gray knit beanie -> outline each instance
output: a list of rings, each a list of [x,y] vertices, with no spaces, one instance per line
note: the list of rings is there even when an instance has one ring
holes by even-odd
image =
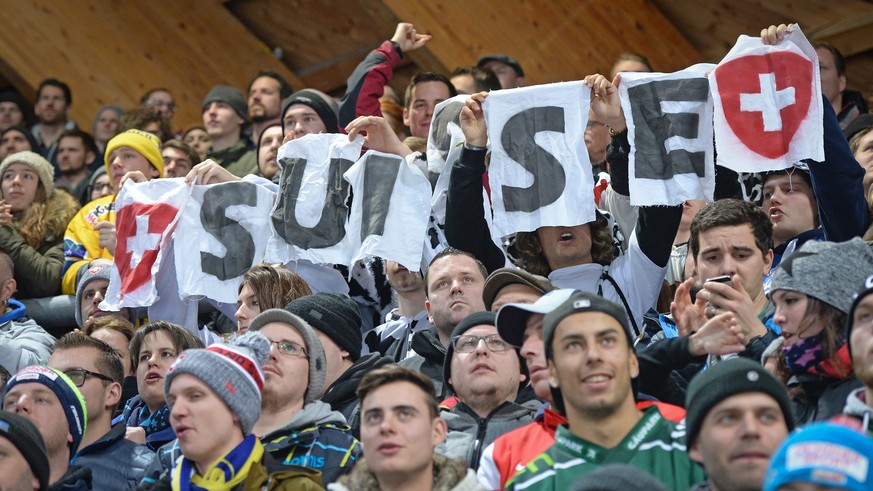
[[[273,308],[262,312],[251,321],[249,331],[258,331],[266,324],[274,322],[286,324],[297,330],[305,341],[309,366],[309,382],[304,397],[304,405],[320,398],[326,379],[326,359],[323,347],[313,328],[298,316],[283,309]]]
[[[861,239],[856,237],[851,240],[839,243],[820,241],[808,241],[781,263],[772,275],[770,291],[770,295],[777,290],[787,290],[799,292],[826,303],[844,313],[848,313],[859,284],[863,284],[866,277],[873,274],[873,250]]]
[[[0,177],[11,164],[18,163],[26,165],[36,172],[46,192],[46,197],[50,196],[53,190],[53,180],[54,170],[52,165],[42,156],[32,151],[22,151],[8,155],[0,164]]]
[[[81,305],[83,292],[86,286],[91,282],[98,279],[110,280],[111,265],[103,264],[87,268],[79,280],[76,288],[75,318],[78,326],[82,327],[85,319],[82,319],[81,314]]]
[[[233,87],[225,85],[216,85],[208,93],[202,104],[201,113],[206,111],[212,102],[221,102],[229,105],[243,120],[247,120],[247,115],[248,107],[246,99],[242,92]]]
[[[249,332],[225,344],[217,343],[203,349],[190,349],[183,352],[168,370],[165,380],[164,393],[166,400],[174,377],[182,373],[187,373],[201,380],[222,400],[239,419],[245,436],[250,434],[261,413],[261,395],[264,379],[261,367],[269,359],[270,345],[268,339],[261,333]]]

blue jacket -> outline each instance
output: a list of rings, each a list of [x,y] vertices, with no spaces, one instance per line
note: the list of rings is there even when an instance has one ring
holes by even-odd
[[[155,453],[147,447],[125,439],[126,428],[125,424],[115,424],[109,432],[100,439],[86,447],[80,449],[70,463],[91,468],[93,487],[100,490],[117,490],[134,489],[142,478],[146,468],[154,458]]]

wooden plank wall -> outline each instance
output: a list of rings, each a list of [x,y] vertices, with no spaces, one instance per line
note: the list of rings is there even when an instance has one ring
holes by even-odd
[[[541,0],[493,2],[481,0],[412,2],[405,0],[385,0],[369,9],[375,19],[383,19],[383,25],[406,19],[435,37],[426,53],[412,55],[419,65],[451,71],[457,66],[473,64],[482,53],[505,52],[517,58],[524,68],[528,85],[579,79],[591,73],[608,73],[616,57],[623,51],[635,51],[647,56],[658,70],[671,71],[699,62],[703,56],[661,13],[651,2],[640,0],[626,0],[619,2],[600,0]]]
[[[393,34],[397,21],[407,21],[435,38],[423,49],[408,54],[391,84],[401,91],[414,71],[427,70],[448,73],[458,66],[473,64],[482,53],[505,52],[517,57],[526,70],[528,85],[579,79],[590,73],[609,71],[615,57],[623,51],[637,51],[649,57],[657,71],[673,71],[701,61],[719,61],[741,33],[755,34],[766,24],[798,20],[810,37],[830,41],[849,54],[849,85],[873,96],[873,36],[869,36],[873,22],[873,4],[863,0],[622,0],[232,0],[152,0],[145,2],[111,0],[0,0],[6,21],[0,33],[0,78],[16,86],[31,103],[40,80],[52,76],[68,82],[74,91],[73,118],[88,129],[95,110],[106,102],[132,108],[146,90],[164,85],[174,93],[179,107],[173,125],[178,129],[199,122],[201,100],[215,83],[226,83],[244,90],[251,77],[260,69],[272,69],[284,75],[296,88],[313,87],[341,96],[347,76],[367,53]],[[282,50],[281,61],[270,53],[276,46]]]
[[[5,77],[31,101],[40,82],[45,78],[54,77],[69,83],[73,93],[72,118],[89,131],[95,110],[105,102],[133,108],[148,89],[167,86],[175,96],[178,108],[173,126],[179,128],[200,122],[200,103],[213,85],[223,83],[245,90],[251,77],[262,69],[272,69],[282,74],[298,87],[303,84],[289,69],[262,47],[258,39],[217,0],[177,1],[168,0],[132,1],[91,0],[69,1],[35,0],[22,1],[3,0],[0,5],[7,21],[0,31],[0,67]]]

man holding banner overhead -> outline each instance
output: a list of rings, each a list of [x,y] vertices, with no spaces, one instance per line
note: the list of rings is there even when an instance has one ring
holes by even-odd
[[[459,161],[454,164],[449,184],[445,234],[451,245],[467,250],[482,258],[503,254],[498,248],[483,241],[478,245],[462,240],[463,236],[478,237],[487,233],[485,218],[470,220],[483,205],[480,181],[485,169],[486,145],[490,138],[492,154],[489,174],[495,226],[500,237],[516,235],[517,264],[528,271],[548,277],[557,286],[596,293],[623,306],[635,331],[639,332],[644,312],[654,305],[660,290],[673,239],[681,216],[681,207],[641,207],[637,226],[624,255],[616,257],[612,234],[606,216],[594,207],[591,170],[583,138],[589,106],[597,117],[611,128],[614,135],[608,153],[615,191],[627,195],[627,161],[629,149],[624,120],[616,87],[601,75],[587,77],[584,81],[476,94],[468,99],[459,120],[466,139]]]

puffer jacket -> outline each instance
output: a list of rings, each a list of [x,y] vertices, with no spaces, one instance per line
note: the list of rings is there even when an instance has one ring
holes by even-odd
[[[19,231],[20,223],[14,222],[10,225],[0,225],[0,250],[9,255],[14,265],[17,288],[16,298],[23,299],[48,297],[61,294],[61,273],[64,261],[64,236],[68,224],[80,207],[79,203],[64,191],[53,191],[46,203],[44,212],[40,219],[40,224],[46,228],[44,236],[39,244],[35,246],[29,244]]]
[[[482,418],[463,402],[458,403],[449,411],[442,411],[441,416],[448,426],[446,441],[437,447],[436,451],[451,458],[460,458],[465,460],[468,467],[477,469],[484,449],[500,436],[532,422],[536,411],[543,404],[538,400],[531,400],[521,404],[510,402],[505,402],[490,413],[487,418]]]
[[[467,468],[462,459],[451,459],[438,454],[433,454],[433,470],[434,480],[433,491],[485,491],[478,481],[474,472]],[[327,489],[331,491],[379,491],[380,487],[375,475],[369,469],[365,460],[361,460],[349,475],[341,477],[338,482],[328,485]]]
[[[90,468],[92,473],[93,488],[101,490],[123,490],[136,488],[143,476],[145,470],[154,458],[155,453],[144,445],[137,444],[125,438],[126,428],[125,424],[116,424],[109,432],[100,439],[86,447],[80,449],[70,463]]]
[[[20,369],[32,365],[44,365],[50,356],[56,339],[34,321],[24,316],[26,308],[19,302],[9,298],[8,309],[0,321],[0,364],[12,375]]]

